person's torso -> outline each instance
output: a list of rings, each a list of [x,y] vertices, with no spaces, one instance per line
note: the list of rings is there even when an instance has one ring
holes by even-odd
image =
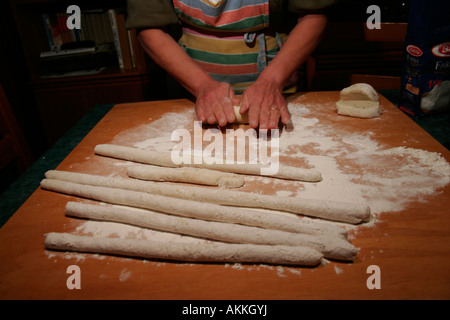
[[[188,54],[192,58],[207,72],[216,80],[230,83],[238,93],[243,90],[257,79],[258,75],[281,48],[282,41],[278,34],[269,31],[269,0],[172,0],[175,10],[182,24],[183,34],[179,42]]]

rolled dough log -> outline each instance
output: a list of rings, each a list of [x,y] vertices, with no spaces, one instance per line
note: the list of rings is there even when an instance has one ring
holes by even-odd
[[[235,123],[240,124],[249,124],[248,116],[248,112],[244,114],[240,114],[240,106],[234,106],[234,108],[236,119]]]
[[[141,181],[134,179],[112,178],[95,175],[85,174],[64,171],[52,170],[46,173],[46,178],[73,182],[87,185],[111,187],[143,192],[170,197],[179,198],[239,207],[261,208],[284,211],[304,215],[335,221],[345,222],[355,224],[370,220],[370,209],[367,205],[354,203],[309,199],[303,199],[295,197],[281,197],[231,190],[213,189],[195,186],[179,186],[147,181]]]
[[[161,167],[149,165],[142,165],[138,166],[132,166],[127,169],[128,175],[142,180],[162,181],[179,182],[216,186],[227,188],[238,188],[244,186],[244,177],[241,175],[213,170],[198,168],[193,168],[187,167],[177,168]]]
[[[340,93],[340,100],[336,102],[337,110],[338,114],[343,115],[362,118],[373,118],[381,115],[381,109],[378,95],[372,86],[364,83],[358,83],[343,89]]]
[[[98,155],[147,164],[168,167],[178,167],[172,161],[170,153],[164,153],[129,147],[107,144],[102,144],[95,147],[95,153]],[[260,176],[262,165],[258,164],[216,164],[218,163],[208,164],[204,163],[196,164],[192,160],[190,164],[181,164],[178,166],[202,168],[226,172]],[[300,168],[282,165],[280,163],[277,175],[267,175],[271,177],[290,180],[294,180],[310,182],[318,182],[322,180],[321,174],[318,170]]]
[[[97,220],[118,222],[151,229],[219,241],[233,243],[272,245],[282,245],[311,247],[323,253],[326,258],[351,261],[356,257],[358,250],[349,242],[341,237],[325,235],[312,235],[295,233],[276,230],[265,229],[229,223],[215,222],[169,215],[147,210],[141,210],[125,207],[117,207],[93,205],[74,202],[68,202],[66,206],[66,215]]]
[[[41,182],[42,187],[45,189],[114,204],[119,204],[154,210],[171,214],[187,217],[213,221],[233,223],[264,228],[309,234],[320,234],[324,233],[346,237],[346,231],[341,228],[335,226],[325,225],[318,223],[306,222],[302,219],[294,216],[285,215],[233,207],[223,206],[211,203],[203,203],[196,201],[174,198],[141,192],[86,185],[51,179],[46,179]],[[123,198],[115,198],[107,192],[118,193],[122,192]]]
[[[57,233],[53,232],[47,234],[44,242],[47,249],[81,252],[107,254],[154,259],[182,261],[205,262],[261,263],[295,265],[315,266],[320,263],[323,255],[316,250],[307,247],[277,246],[242,244],[210,243],[200,244],[183,243],[175,242],[170,243],[147,240],[124,239],[81,236],[74,235],[67,233]]]

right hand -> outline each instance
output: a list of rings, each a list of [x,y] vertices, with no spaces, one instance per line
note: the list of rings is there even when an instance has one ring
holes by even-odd
[[[233,106],[241,104],[239,100],[235,95],[234,91],[228,83],[220,82],[212,80],[202,86],[201,90],[197,96],[195,107],[198,120],[204,123],[214,124],[217,123],[221,126],[225,126],[228,123],[233,123],[236,119]]]

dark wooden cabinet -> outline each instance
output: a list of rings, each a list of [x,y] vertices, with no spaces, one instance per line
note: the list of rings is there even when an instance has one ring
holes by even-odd
[[[130,73],[102,74],[92,77],[77,77],[67,78],[49,81],[36,81],[33,85],[34,96],[38,107],[47,140],[51,143],[57,140],[65,131],[72,126],[94,106],[102,104],[113,104],[129,102],[145,101],[146,89],[150,81],[145,75],[128,72]]]

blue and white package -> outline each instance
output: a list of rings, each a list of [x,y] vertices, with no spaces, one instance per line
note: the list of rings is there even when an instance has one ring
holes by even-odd
[[[411,0],[410,11],[405,46],[405,50],[399,107],[403,111],[413,116],[422,116],[450,111],[450,1],[434,0]]]

